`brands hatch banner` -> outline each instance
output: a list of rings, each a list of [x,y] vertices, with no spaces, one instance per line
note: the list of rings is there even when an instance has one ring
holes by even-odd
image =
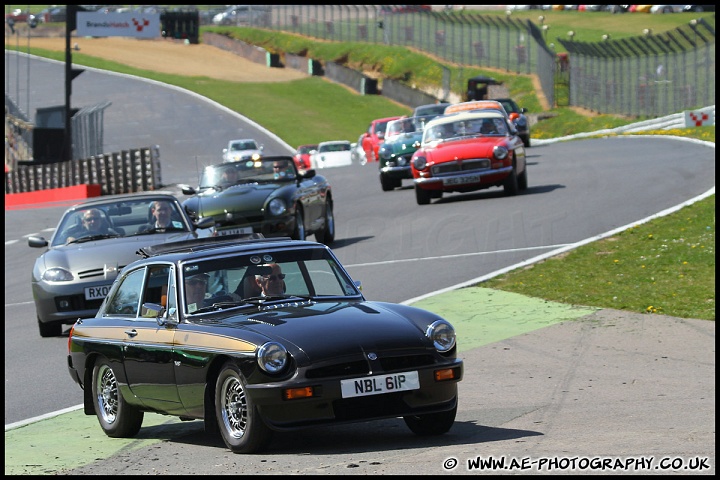
[[[77,12],[77,36],[82,37],[101,37],[118,36],[144,38],[152,38],[159,37],[161,33],[160,17],[160,13],[147,13],[137,12],[117,13]]]

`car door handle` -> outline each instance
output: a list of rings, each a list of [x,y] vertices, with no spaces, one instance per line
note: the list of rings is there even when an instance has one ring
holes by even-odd
[[[137,330],[133,329],[131,330],[126,330],[125,332],[129,337],[133,337],[137,336],[138,333]]]

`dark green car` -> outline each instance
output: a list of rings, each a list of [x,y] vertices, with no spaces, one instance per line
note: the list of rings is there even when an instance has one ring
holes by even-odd
[[[212,217],[215,222],[215,232],[216,236],[259,233],[267,237],[290,237],[297,240],[304,240],[313,233],[317,241],[328,245],[334,241],[335,231],[332,190],[328,180],[313,169],[298,171],[292,156],[263,156],[258,158],[208,166],[204,168],[197,188],[182,184],[181,189],[184,194],[190,196],[182,204],[189,217],[194,220],[203,217]]]
[[[379,150],[379,169],[380,183],[383,191],[389,191],[401,187],[403,179],[412,179],[410,163],[413,154],[420,146],[423,132],[422,125],[413,117],[406,117],[389,122],[386,128],[385,139]]]

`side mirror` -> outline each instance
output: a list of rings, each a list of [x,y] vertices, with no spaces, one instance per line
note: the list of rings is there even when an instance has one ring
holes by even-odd
[[[203,217],[198,220],[199,221],[194,222],[194,225],[196,229],[202,229],[209,228],[215,225],[215,221],[213,217]]]
[[[188,185],[184,184],[180,184],[179,186],[181,190],[184,195],[193,195],[198,192],[192,187]]]
[[[37,248],[42,248],[47,246],[48,245],[48,241],[43,237],[35,236],[31,236],[29,237],[28,238],[28,244],[30,247]]]

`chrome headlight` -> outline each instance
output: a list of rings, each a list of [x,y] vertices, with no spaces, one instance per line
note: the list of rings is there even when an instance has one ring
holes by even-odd
[[[268,342],[260,347],[257,352],[257,362],[261,369],[270,374],[276,374],[285,369],[288,363],[289,356],[287,351],[283,345],[275,342]]]
[[[495,158],[501,160],[505,159],[508,155],[508,150],[506,147],[502,146],[495,146],[493,150],[493,154]]]
[[[269,202],[268,206],[268,210],[272,216],[276,216],[281,215],[287,211],[287,207],[285,201],[280,198],[274,198]]]
[[[434,346],[438,352],[443,353],[447,352],[455,346],[456,342],[456,336],[455,331],[451,324],[444,320],[435,320],[427,329],[425,334],[429,339],[433,341]]]
[[[418,156],[413,158],[412,162],[414,167],[418,170],[422,170],[426,167],[427,163],[426,157],[422,156]]]
[[[55,267],[47,270],[43,273],[41,278],[45,281],[56,282],[65,282],[74,280],[72,273],[66,269]]]
[[[381,158],[388,159],[392,158],[393,154],[392,153],[392,149],[383,147],[381,147],[379,151],[379,155]]]

